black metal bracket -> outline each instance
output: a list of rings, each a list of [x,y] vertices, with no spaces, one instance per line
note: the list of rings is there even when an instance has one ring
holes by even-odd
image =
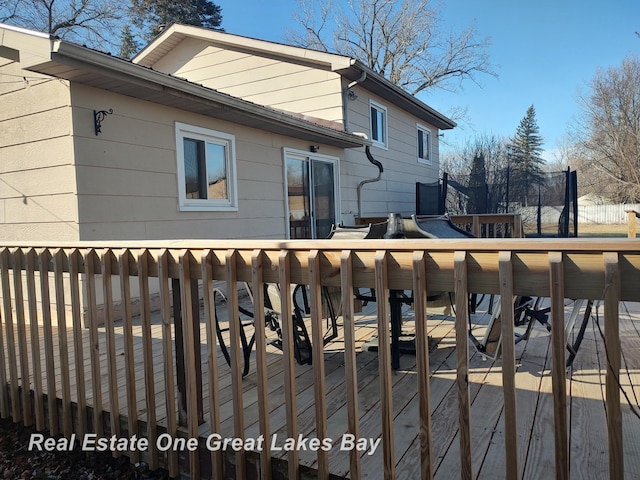
[[[112,114],[113,114],[113,109],[108,109],[110,110],[102,110],[98,111],[94,110],[93,112],[94,118],[94,123],[95,135],[98,136],[101,131],[101,125],[102,121],[106,118],[107,115]]]

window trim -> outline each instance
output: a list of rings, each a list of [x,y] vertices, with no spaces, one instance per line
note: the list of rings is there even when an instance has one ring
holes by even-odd
[[[416,142],[416,155],[418,163],[429,165],[433,165],[432,154],[433,156],[432,147],[433,133],[431,129],[419,123],[415,125],[417,129]],[[426,135],[428,139],[427,146],[428,151],[427,154],[427,158],[420,157],[419,149],[419,140],[420,132]]]
[[[236,159],[235,136],[227,133],[183,123],[175,122],[177,172],[178,190],[178,211],[238,211]],[[193,139],[224,146],[226,155],[225,162],[227,177],[227,199],[188,199],[186,195],[184,161],[184,138]]]
[[[388,111],[387,107],[379,103],[374,100],[370,99],[369,104],[369,122],[371,138],[371,141],[374,146],[385,149],[388,149]],[[378,140],[374,139],[374,134],[372,110],[374,108],[378,111],[383,113],[383,118],[384,124],[382,129],[383,141]]]

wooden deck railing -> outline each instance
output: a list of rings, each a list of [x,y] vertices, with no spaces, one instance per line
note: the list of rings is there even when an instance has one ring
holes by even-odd
[[[246,241],[116,242],[52,245],[0,244],[0,284],[2,296],[2,321],[0,336],[0,359],[0,415],[54,434],[90,433],[147,437],[151,445],[147,460],[154,469],[165,454],[155,449],[160,403],[166,414],[164,431],[172,437],[198,438],[200,423],[207,421],[212,432],[220,431],[218,370],[212,283],[219,279],[231,286],[229,309],[231,316],[239,314],[233,288],[237,281],[251,282],[254,292],[261,292],[264,282],[277,282],[285,292],[292,283],[310,285],[313,328],[320,328],[320,285],[341,287],[345,336],[344,360],[349,432],[358,437],[358,398],[354,338],[354,287],[374,287],[381,298],[387,298],[389,290],[414,290],[415,302],[418,394],[421,399],[419,420],[423,479],[432,477],[429,358],[426,329],[426,298],[430,292],[453,292],[456,308],[457,379],[461,478],[472,478],[467,321],[468,293],[500,293],[502,300],[504,338],[514,338],[511,300],[515,294],[550,297],[553,318],[563,318],[564,298],[604,299],[606,348],[611,362],[606,378],[606,401],[611,479],[623,478],[622,430],[618,384],[620,365],[620,341],[618,331],[618,303],[622,300],[640,301],[640,249],[630,240],[425,240],[366,241]],[[378,301],[379,371],[384,479],[395,477],[394,438],[388,304]],[[552,322],[555,478],[568,478],[568,434],[566,400],[564,322]],[[505,478],[518,477],[514,344],[504,341],[503,366],[506,459]],[[295,369],[291,323],[283,322],[284,397],[287,415],[287,436],[297,437]],[[326,406],[322,342],[315,342],[313,361],[316,434],[319,439],[326,435]],[[195,288],[202,287],[207,337],[208,379],[197,378],[201,355],[190,307]],[[153,358],[148,286],[153,277],[159,282],[162,325],[162,374],[158,381],[158,359]],[[256,351],[260,434],[270,437],[265,347],[258,341]],[[239,355],[232,355],[232,387],[234,436],[245,438],[242,374]],[[123,305],[123,357],[116,352],[115,327],[108,310],[113,293],[112,279],[119,283]],[[171,318],[170,296],[179,286],[181,310],[183,373],[176,375],[175,328]],[[80,296],[85,296],[88,315],[90,389],[85,389],[84,369],[75,368],[77,378],[70,378],[69,359],[81,366],[85,361]],[[134,352],[130,308],[132,283],[136,282],[141,293],[141,349]],[[98,347],[96,291],[99,285],[106,300],[105,351]],[[272,454],[267,447],[259,453],[263,478],[270,478]],[[328,451],[317,451],[318,478],[328,478]],[[299,478],[298,451],[288,452],[288,478]],[[188,452],[191,478],[200,478],[200,453]],[[236,478],[245,478],[245,451],[235,453]],[[221,451],[212,451],[213,478],[222,478]],[[209,388],[208,418],[200,418],[203,382]],[[231,352],[241,349],[236,322],[231,322]],[[350,461],[351,478],[359,478],[360,457],[354,453]],[[185,381],[184,409],[175,403],[182,374]],[[166,461],[172,475],[177,475],[177,453],[169,452]],[[263,333],[264,314],[258,309],[256,324],[259,338]],[[144,363],[145,379],[135,379],[135,362]],[[69,319],[65,310],[65,294],[70,296],[73,308]],[[146,429],[139,430],[139,411],[145,411]],[[284,301],[283,318],[290,316],[292,305]],[[120,406],[118,392],[125,388],[127,402]],[[108,378],[104,402],[101,376]],[[128,417],[125,429],[120,424],[120,412]],[[156,398],[156,387],[165,392],[163,400]],[[61,391],[57,391],[55,376],[61,377]],[[54,298],[56,322],[51,318]],[[143,397],[146,406],[137,407]]]
[[[634,210],[626,210],[628,222],[628,238],[636,238],[637,234],[637,220],[640,214]]]
[[[522,226],[522,219],[520,214],[470,214],[468,215],[451,215],[451,221],[461,228],[466,229],[479,238],[519,238],[524,237]]]

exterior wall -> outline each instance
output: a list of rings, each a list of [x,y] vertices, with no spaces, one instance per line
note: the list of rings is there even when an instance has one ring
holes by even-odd
[[[232,50],[209,46],[205,42],[195,39],[186,39],[156,64],[154,68],[259,104],[330,120],[343,122],[342,96],[343,82],[337,74],[294,63],[290,63]],[[432,165],[417,163],[417,124],[425,123],[357,85],[354,89],[357,96],[356,100],[347,100],[347,129],[352,132],[363,132],[370,138],[369,100],[372,99],[387,107],[389,143],[389,149],[372,148],[373,156],[382,162],[385,170],[379,183],[365,185],[362,190],[363,216],[385,216],[390,212],[400,212],[407,215],[415,212],[415,182],[435,182],[438,178],[438,128],[428,125],[432,131],[431,139]],[[363,180],[378,176],[377,168],[368,161],[362,149],[346,151],[341,162],[341,213],[343,222],[350,225],[358,214],[357,185]]]
[[[72,126],[69,87],[67,82],[43,76],[21,69],[17,59],[10,60],[0,57],[0,239],[11,241],[38,241],[57,240],[75,241],[79,239],[73,155]],[[57,324],[58,308],[55,298],[51,298],[52,309],[51,318],[53,324]],[[21,279],[24,307],[28,311],[26,277]],[[71,313],[70,294],[67,289],[64,312],[69,320]],[[16,281],[10,272],[11,304],[15,309],[16,305],[13,288]],[[54,278],[49,275],[49,290],[54,292]],[[41,309],[42,302],[40,293],[36,297],[36,305]],[[40,274],[36,271],[35,280],[39,292]],[[68,275],[64,274],[64,283],[68,286]]]
[[[187,38],[158,62],[154,65],[154,69],[180,77],[188,80],[252,102],[257,104],[337,122],[342,122],[342,99],[340,76],[333,72],[307,66],[208,45],[203,41]]]
[[[38,75],[21,69],[19,63],[0,57],[0,144],[0,240],[78,240],[78,213],[76,205],[71,113],[69,87],[67,82]]]
[[[72,89],[80,231],[80,240],[127,239],[241,238],[286,238],[283,147],[309,151],[308,142],[269,133],[259,130],[178,110],[80,85],[72,85]],[[178,211],[178,194],[175,134],[175,121],[235,135],[238,197],[239,211],[197,212]],[[96,137],[93,131],[92,109],[113,109],[114,113],[104,120],[101,134]],[[343,157],[343,149],[321,145],[321,151],[328,155]]]
[[[354,87],[357,98],[347,102],[347,123],[350,131],[365,133],[370,139],[370,100],[373,100],[387,108],[388,138],[388,149],[372,146],[371,151],[374,158],[382,163],[384,170],[380,182],[366,184],[362,189],[362,211],[359,216],[368,217],[387,216],[389,212],[397,212],[407,215],[415,213],[415,182],[436,182],[439,176],[438,129],[396,107],[392,104],[362,88]],[[378,169],[368,161],[360,151],[347,151],[342,165],[343,185],[342,183],[343,217],[344,223],[351,223],[351,217],[358,214],[357,193],[357,186],[362,180],[374,178],[378,175]],[[431,166],[417,161],[417,123],[431,129]]]
[[[338,74],[311,67],[232,50],[209,46],[203,41],[187,38],[155,64],[154,68],[259,104],[343,123],[342,92],[344,86]],[[415,182],[436,182],[439,170],[438,147],[438,130],[361,87],[355,86],[354,90],[357,96],[356,100],[347,100],[347,131],[364,133],[370,138],[369,100],[373,99],[387,108],[388,120],[388,149],[372,147],[372,155],[383,163],[384,171],[381,182],[365,185],[362,190],[362,216],[385,216],[390,212],[415,213]],[[357,185],[363,180],[378,176],[377,168],[369,163],[362,149],[345,151],[341,164],[341,214],[343,222],[350,225],[358,214]],[[432,166],[419,163],[417,159],[417,123],[431,128]]]

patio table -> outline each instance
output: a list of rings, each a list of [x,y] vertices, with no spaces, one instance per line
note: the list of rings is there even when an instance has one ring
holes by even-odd
[[[410,218],[403,218],[401,214],[390,213],[387,222],[356,227],[346,227],[342,226],[334,228],[330,238],[335,239],[341,239],[354,238],[378,240],[383,238],[396,239],[441,238],[475,238],[473,235],[457,227],[446,216],[418,217],[414,215]],[[402,305],[414,303],[412,294],[407,295],[403,290],[390,290],[388,299],[390,310],[392,369],[399,370],[400,349],[402,332]],[[369,295],[356,294],[357,300],[372,301],[377,301],[373,289]]]

